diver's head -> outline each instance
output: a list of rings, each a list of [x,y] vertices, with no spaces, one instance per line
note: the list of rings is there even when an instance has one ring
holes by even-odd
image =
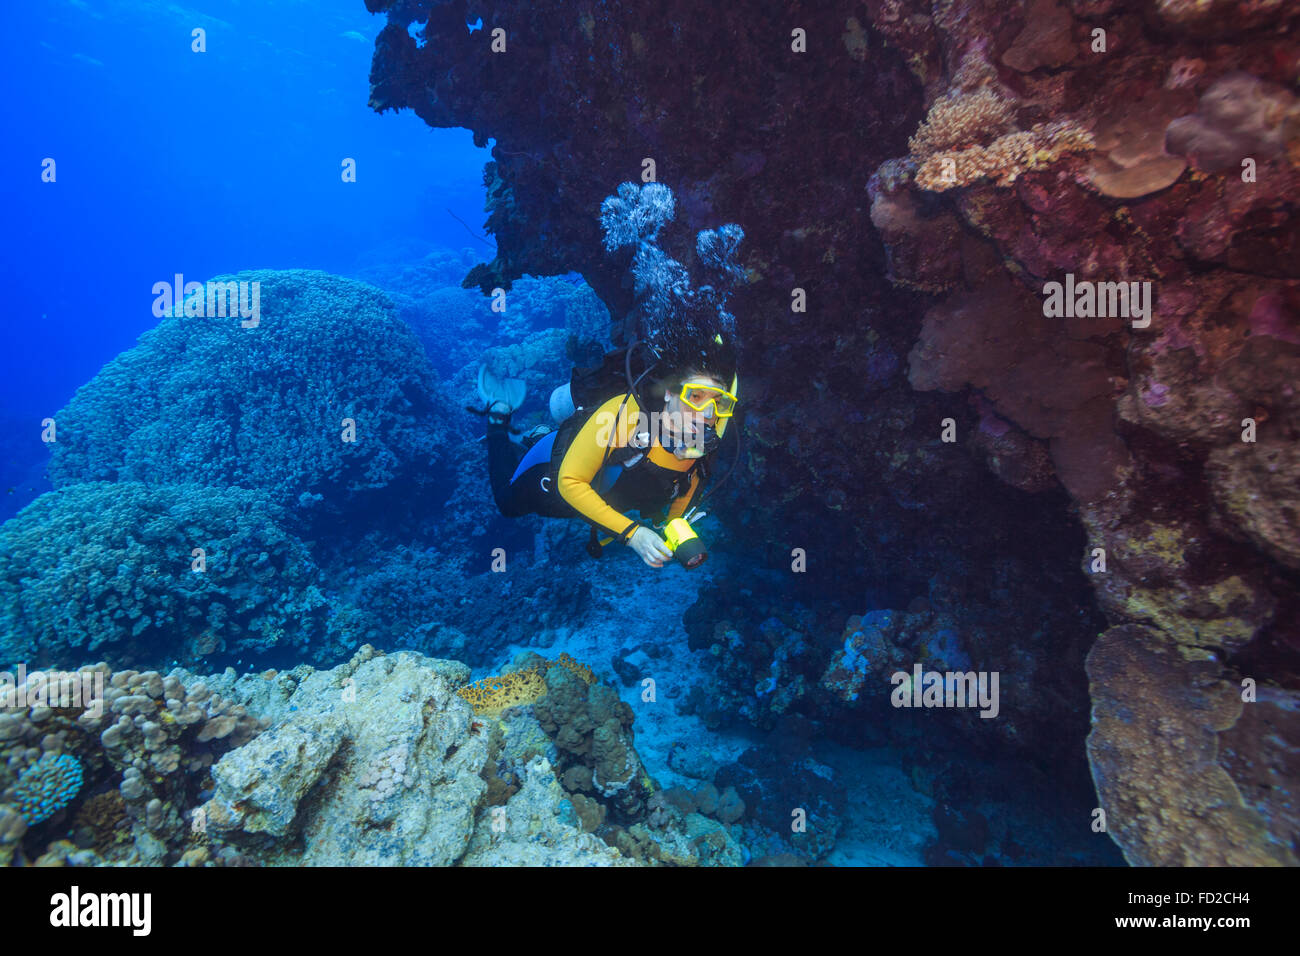
[[[677,300],[671,308],[655,316],[648,343],[654,356],[650,387],[645,394],[648,410],[661,415],[660,442],[680,458],[699,458],[715,449],[735,409],[737,386],[737,347],[729,316],[721,308],[710,292]]]
[[[727,421],[734,413],[736,404],[735,378],[726,381],[704,369],[687,367],[674,372],[655,382],[652,392],[652,410],[660,411],[659,438],[661,444],[681,459],[701,457],[716,449]]]

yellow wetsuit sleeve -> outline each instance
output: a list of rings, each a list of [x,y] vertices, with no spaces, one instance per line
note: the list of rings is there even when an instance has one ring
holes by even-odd
[[[606,401],[585,423],[574,438],[558,468],[558,489],[562,498],[588,520],[605,528],[616,535],[621,534],[633,520],[608,505],[592,487],[592,481],[601,467],[608,449],[627,447],[630,422],[635,423],[640,409],[634,398],[629,397],[615,426],[615,416],[625,396],[621,394]]]

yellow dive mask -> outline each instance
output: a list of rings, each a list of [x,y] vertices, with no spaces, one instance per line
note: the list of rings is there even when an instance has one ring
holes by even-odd
[[[682,386],[680,397],[684,404],[696,411],[704,411],[710,403],[714,405],[715,414],[719,419],[733,416],[738,399],[736,393],[736,378],[733,377],[732,390],[730,391],[712,385],[687,381]]]

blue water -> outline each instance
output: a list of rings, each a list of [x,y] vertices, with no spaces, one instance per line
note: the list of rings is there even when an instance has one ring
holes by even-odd
[[[151,286],[178,273],[195,280],[249,268],[349,270],[366,251],[416,242],[476,247],[490,260],[494,245],[473,236],[447,210],[482,234],[482,167],[489,150],[474,148],[469,130],[431,129],[410,112],[378,114],[367,106],[369,67],[374,38],[384,24],[357,0],[267,4],[221,0],[194,8],[172,3],[56,0],[48,4],[10,5],[0,43],[7,80],[0,106],[0,182],[4,182],[5,228],[0,280],[5,290],[5,348],[0,351],[0,415],[34,426],[153,324]],[[205,28],[207,53],[191,53],[191,30]],[[345,157],[357,161],[356,183],[340,179]],[[41,182],[44,159],[55,159],[57,182]]]

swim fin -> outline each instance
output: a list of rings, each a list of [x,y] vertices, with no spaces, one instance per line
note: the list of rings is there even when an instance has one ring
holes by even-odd
[[[526,383],[519,379],[500,379],[489,371],[485,363],[479,368],[477,387],[479,395],[486,406],[494,412],[503,412],[507,415],[520,407],[526,394]],[[498,403],[502,403],[506,406],[504,410],[497,408]]]

